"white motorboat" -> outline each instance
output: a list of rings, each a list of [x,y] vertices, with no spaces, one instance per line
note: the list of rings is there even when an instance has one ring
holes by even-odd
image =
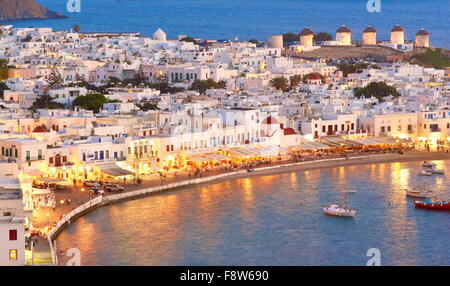
[[[436,174],[445,174],[445,171],[442,169],[436,169],[434,168],[430,170],[431,173]]]
[[[430,176],[433,174],[429,171],[420,171],[419,170],[418,175],[425,176]]]
[[[408,190],[406,190],[406,195],[407,197],[422,198],[430,198],[432,196],[432,192],[430,191],[423,191],[417,190],[413,188],[414,189]]]
[[[323,209],[324,213],[329,215],[345,217],[354,217],[356,213],[356,211],[355,209],[351,209],[344,206],[341,206],[337,204],[329,204],[331,205],[324,206]]]
[[[435,167],[436,165],[437,164],[430,161],[424,161],[422,165],[424,167],[428,167],[432,168],[430,167]]]

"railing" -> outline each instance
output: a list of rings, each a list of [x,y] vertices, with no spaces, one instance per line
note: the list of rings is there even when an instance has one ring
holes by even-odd
[[[49,232],[47,237],[49,242],[52,256],[52,260],[54,264],[58,265],[58,259],[56,250],[54,249],[53,240],[54,237],[56,233],[60,230],[63,225],[67,223],[70,224],[72,219],[79,214],[87,210],[97,206],[101,204],[103,200],[103,196],[99,196],[92,199],[84,204],[79,206],[70,212],[63,216],[63,217]]]
[[[42,155],[42,156],[31,157],[27,156],[26,159],[26,161],[34,161],[45,160],[45,156]]]
[[[51,167],[56,167],[71,166],[75,165],[76,164],[72,162],[63,162],[59,164],[53,163],[49,163],[48,166]]]

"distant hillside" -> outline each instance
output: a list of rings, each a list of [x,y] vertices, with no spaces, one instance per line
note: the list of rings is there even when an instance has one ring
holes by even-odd
[[[450,58],[448,54],[448,50],[444,50],[435,48],[431,49],[431,48],[423,52],[412,55],[409,59],[410,63],[418,64],[427,67],[432,67],[440,69],[443,69],[450,66]]]
[[[66,18],[66,16],[56,12],[54,12],[44,7],[38,3],[34,0],[0,0],[0,20],[11,20],[34,19],[62,18]]]
[[[380,46],[351,46],[353,47],[345,46],[323,46],[319,49],[308,52],[298,53],[286,52],[293,57],[304,58],[313,57],[336,58],[376,58],[384,60],[391,57],[402,57],[402,52],[393,49],[388,47]]]

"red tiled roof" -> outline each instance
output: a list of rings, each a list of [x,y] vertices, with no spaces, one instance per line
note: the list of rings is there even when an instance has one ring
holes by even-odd
[[[39,133],[43,133],[48,132],[47,128],[44,126],[38,126],[31,132]]]
[[[284,135],[294,135],[299,134],[292,128],[286,128],[282,130],[284,131]]]
[[[310,75],[308,79],[315,80],[320,80],[321,79],[317,74],[313,74],[311,75]]]

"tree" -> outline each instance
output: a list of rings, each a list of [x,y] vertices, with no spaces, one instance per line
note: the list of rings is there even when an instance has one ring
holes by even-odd
[[[219,88],[221,89],[225,89],[227,88],[227,84],[226,81],[222,80],[218,82]]]
[[[26,37],[21,39],[22,42],[30,42],[32,40],[32,36],[31,35],[27,35]]]
[[[56,68],[52,68],[51,72],[47,81],[52,89],[57,89],[61,87],[63,82],[63,79],[61,75],[57,69]]]
[[[271,80],[270,83],[271,86],[278,90],[282,90],[283,92],[288,91],[290,87],[289,84],[289,80],[286,78],[282,76],[283,77],[277,77]]]
[[[211,79],[207,79],[209,80],[195,80],[191,85],[189,89],[190,90],[195,90],[199,92],[201,94],[205,94],[207,89],[218,89],[223,88],[223,84],[225,83],[220,83],[220,84]]]
[[[259,41],[255,39],[251,39],[250,41],[249,39],[249,42],[257,45],[259,44]]]
[[[290,77],[290,87],[292,88],[297,86],[301,84],[303,79],[301,75],[295,75]]]
[[[104,103],[119,102],[116,100],[110,100],[107,98],[102,94],[87,94],[84,96],[78,96],[72,103],[73,107],[80,107],[87,110],[91,110],[97,113],[102,107]]]
[[[313,40],[314,42],[318,42],[329,41],[333,40],[333,36],[332,35],[325,32],[321,32],[319,33],[314,35]]]
[[[197,42],[194,38],[187,36],[188,37],[184,37],[179,40],[181,41],[188,42],[197,43]]]
[[[431,49],[427,49],[426,52],[417,54],[412,56],[409,60],[412,63],[421,65],[425,67],[431,67],[439,69],[444,69],[448,67],[450,67],[450,58],[443,53],[441,49],[437,49],[433,50]]]
[[[7,60],[1,59],[0,60],[0,81],[6,80],[8,77],[8,67]]]
[[[158,110],[157,104],[151,102],[145,101],[140,104],[137,104],[138,107],[143,111],[154,110]]]
[[[159,90],[161,94],[172,94],[184,91],[184,88],[180,87],[174,87],[170,86],[168,82],[164,81],[160,82],[154,83],[146,83],[146,86],[153,89]]]
[[[74,25],[72,29],[74,31],[72,32],[79,33],[80,29],[80,27],[77,23],[76,25]]]
[[[339,70],[343,72],[343,76],[346,77],[349,75],[347,74],[356,73],[356,71],[360,69],[364,69],[368,68],[369,65],[366,63],[348,64],[342,63],[337,66]]]
[[[8,85],[7,87],[6,83],[2,82],[0,82],[0,98],[3,98],[4,92],[5,90],[9,90]]]
[[[283,42],[294,42],[299,40],[299,34],[291,33],[286,33],[284,34],[283,35]]]
[[[49,95],[40,95],[42,96],[38,96],[32,106],[31,109],[35,110],[38,109],[57,109],[64,108],[64,105],[55,101],[53,97]]]
[[[378,99],[379,101],[383,101],[384,97],[391,96],[397,97],[401,95],[400,94],[396,89],[395,87],[387,85],[386,83],[382,82],[372,82],[363,88],[355,88],[354,91],[354,96],[358,98],[364,97],[367,98],[374,97]]]

